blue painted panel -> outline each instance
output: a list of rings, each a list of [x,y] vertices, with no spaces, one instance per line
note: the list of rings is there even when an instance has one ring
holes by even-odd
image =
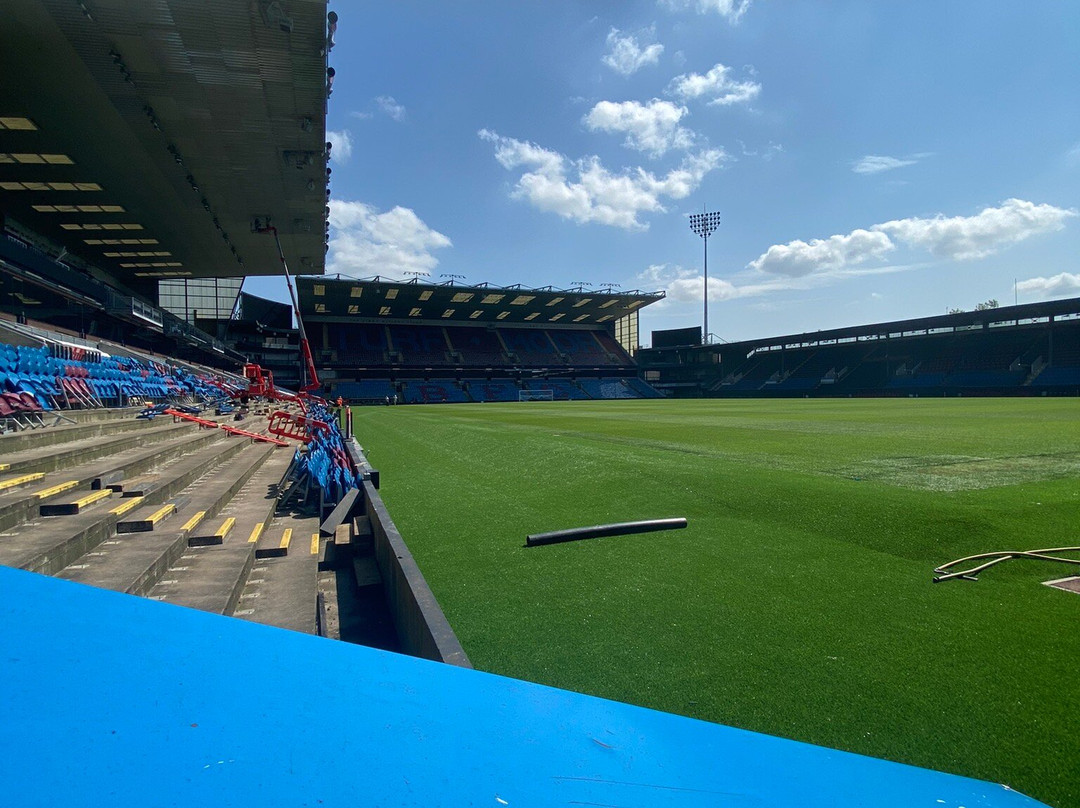
[[[221,806],[570,806],[819,806],[1032,807],[1040,804],[1001,786],[820,748],[518,681],[221,617],[0,567],[0,805]]]

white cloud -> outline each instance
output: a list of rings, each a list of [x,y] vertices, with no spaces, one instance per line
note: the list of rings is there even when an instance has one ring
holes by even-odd
[[[694,100],[703,97],[709,97],[708,105],[726,106],[750,101],[758,96],[761,90],[761,84],[753,81],[738,81],[731,77],[731,68],[718,62],[705,75],[694,73],[682,74],[674,78],[669,85],[668,92],[684,101]]]
[[[1066,165],[1071,168],[1075,168],[1080,167],[1080,142],[1079,142],[1066,152],[1065,157]]]
[[[747,10],[751,4],[751,0],[659,0],[659,5],[674,11],[692,9],[701,14],[716,12],[733,23],[737,22]]]
[[[987,208],[975,216],[959,217],[910,218],[891,221],[823,239],[799,240],[773,245],[748,265],[749,269],[777,276],[796,278],[828,275],[832,277],[873,274],[898,271],[906,268],[897,266],[869,267],[861,266],[868,262],[880,260],[896,248],[898,242],[909,247],[926,250],[936,257],[954,260],[968,260],[983,257],[1037,234],[1062,229],[1066,220],[1077,215],[1075,211],[1010,198],[995,208]],[[1068,277],[1057,276],[1057,284],[1068,284]]]
[[[352,142],[349,130],[336,131],[326,130],[326,140],[332,144],[331,148],[330,157],[331,161],[337,164],[342,165],[346,163],[351,156],[352,150]]]
[[[1018,282],[1016,286],[1018,293],[1022,292],[1027,296],[1033,296],[1039,299],[1045,299],[1080,294],[1080,275],[1063,272],[1050,277],[1037,277]]]
[[[671,281],[665,290],[668,297],[675,302],[703,301],[705,281],[703,276],[691,276],[693,277],[678,278]],[[710,302],[715,302],[733,299],[738,297],[745,296],[741,289],[724,279],[711,277],[708,284],[708,298]]]
[[[861,174],[874,174],[906,166],[915,164],[918,160],[875,155],[867,155],[852,164],[852,171]]]
[[[405,118],[406,110],[404,106],[400,104],[391,96],[380,96],[374,99],[380,110],[394,120],[400,122]]]
[[[794,277],[800,277],[825,271],[842,269],[874,259],[879,259],[895,248],[885,233],[858,229],[847,235],[833,235],[826,239],[814,239],[809,242],[797,240],[781,245],[773,245],[764,253],[748,265],[752,269],[766,273]]]
[[[771,142],[766,146],[761,149],[750,149],[742,140],[737,140],[742,155],[748,157],[760,157],[763,161],[768,162],[776,155],[784,152],[784,148],[782,144]]]
[[[379,274],[399,277],[406,271],[430,271],[439,263],[432,251],[452,246],[450,239],[426,225],[411,209],[398,206],[386,212],[379,212],[372,206],[359,201],[330,200],[331,241],[327,272],[361,276]]]
[[[603,63],[622,75],[627,76],[631,75],[643,67],[650,64],[656,64],[664,49],[662,44],[654,43],[642,48],[633,34],[622,35],[618,29],[612,28],[607,37],[607,43],[611,51],[602,58]],[[649,29],[648,33],[651,38],[654,34],[654,29]]]
[[[635,101],[618,102],[602,101],[596,104],[582,120],[591,131],[601,131],[626,134],[624,146],[658,157],[672,149],[690,149],[694,141],[694,133],[678,125],[680,120],[689,113],[687,108],[667,101],[653,99],[646,104]]]
[[[957,260],[970,260],[990,255],[1005,247],[1041,233],[1063,229],[1066,219],[1078,215],[1075,211],[1018,199],[1007,199],[997,208],[986,208],[975,216],[957,217],[910,218],[890,221],[873,226],[873,230],[886,233],[909,246],[925,249],[935,256]]]
[[[660,177],[640,167],[615,173],[607,169],[595,155],[572,160],[559,153],[535,144],[503,136],[483,128],[478,132],[479,138],[495,144],[495,158],[506,170],[525,169],[515,184],[512,196],[517,199],[524,199],[537,208],[580,223],[598,223],[630,230],[645,230],[649,226],[638,219],[641,213],[665,212],[661,198],[683,199],[698,187],[705,175],[719,166],[727,157],[721,149],[711,149],[685,157],[679,167]]]

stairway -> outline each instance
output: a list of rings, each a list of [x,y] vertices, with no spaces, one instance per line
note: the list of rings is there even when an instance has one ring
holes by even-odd
[[[344,548],[337,549],[334,537],[321,537],[318,517],[278,511],[278,486],[293,456],[293,445],[282,447],[249,436],[163,415],[151,421],[136,419],[137,410],[75,412],[77,423],[0,436],[0,564],[82,583],[308,633],[325,632],[328,611],[341,623],[337,594],[338,572],[330,567],[351,551],[351,533]],[[236,425],[227,416],[210,419],[261,436],[267,435],[267,419],[253,416]],[[380,593],[372,605],[377,623],[388,613]],[[340,588],[348,594],[364,588],[341,577]],[[328,566],[326,545],[334,544]],[[331,578],[320,594],[320,580]]]

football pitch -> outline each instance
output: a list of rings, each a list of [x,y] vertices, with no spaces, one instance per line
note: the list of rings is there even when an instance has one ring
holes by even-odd
[[[355,434],[382,478],[381,495],[476,668],[721,723],[1007,784],[1059,808],[1080,805],[1080,595],[1043,586],[1042,581],[1080,574],[1072,565],[1016,559],[989,569],[976,581],[932,582],[934,566],[973,553],[1080,545],[1080,400],[1076,399],[740,400],[553,402],[355,408]],[[525,548],[526,534],[597,524],[681,516],[689,521],[687,529]]]

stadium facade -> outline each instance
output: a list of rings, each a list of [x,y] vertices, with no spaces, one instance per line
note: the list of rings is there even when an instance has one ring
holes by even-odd
[[[934,396],[960,395],[1009,396],[1080,395],[1080,298],[1068,299],[788,335],[748,341],[702,345],[689,331],[653,332],[653,348],[639,352],[637,359],[647,382],[671,397]]]

